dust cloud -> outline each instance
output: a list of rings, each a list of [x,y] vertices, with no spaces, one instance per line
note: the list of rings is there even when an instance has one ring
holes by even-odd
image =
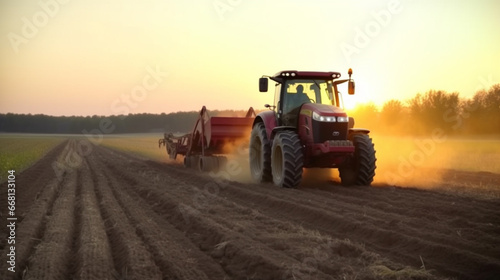
[[[377,163],[376,175],[372,186],[402,186],[428,188],[438,185],[442,182],[443,174],[455,157],[450,153],[449,149],[443,149],[445,144],[442,138],[435,137],[423,138],[399,137],[392,137],[372,135],[376,151]],[[223,171],[229,174],[230,180],[246,183],[253,182],[249,170],[249,160],[248,137],[243,140],[227,143],[223,149],[228,162]],[[321,188],[333,185],[340,185],[340,178],[338,169],[316,168],[308,168],[303,170],[302,187],[315,188]]]
[[[453,158],[452,154],[448,152],[443,153],[443,148],[445,144],[446,138],[443,134],[436,133],[430,136],[422,138],[371,135],[375,146],[377,161],[376,175],[373,184],[375,186],[403,186],[423,188],[432,188],[441,184],[443,180],[443,174]]]
[[[497,158],[500,154],[500,149],[496,149],[496,153],[487,158],[482,153],[475,151],[482,145],[481,149],[488,147],[495,148],[500,141],[480,142],[473,140],[466,140],[449,137],[442,131],[438,130],[428,136],[415,137],[391,136],[376,134],[371,135],[376,150],[377,164],[376,174],[372,186],[379,187],[395,186],[428,189],[460,184],[476,184],[472,182],[462,182],[463,177],[449,177],[457,170],[472,172],[497,172],[500,168],[500,164],[494,165],[496,160],[486,160],[490,158]],[[253,183],[250,173],[249,160],[249,131],[247,136],[238,141],[227,143],[224,149],[224,155],[228,158],[228,162],[222,171],[226,173],[224,178],[244,183]],[[315,188],[326,188],[341,184],[338,169],[309,168],[303,170],[303,178],[300,187]]]
[[[245,136],[237,140],[228,142],[224,145],[222,149],[223,155],[227,158],[227,162],[223,168],[223,169],[218,172],[226,179],[243,183],[249,183],[253,182],[250,172],[249,159],[249,142],[251,131],[251,129],[245,130]]]

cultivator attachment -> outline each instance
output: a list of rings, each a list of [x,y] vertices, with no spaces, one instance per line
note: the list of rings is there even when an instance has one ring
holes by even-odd
[[[244,139],[248,139],[248,136],[251,130],[253,121],[255,117],[255,112],[251,106],[244,117],[210,117],[204,105],[192,132],[192,133],[181,135],[165,134],[163,139],[159,139],[159,146],[165,146],[168,154],[171,159],[176,159],[177,155],[184,155],[184,166],[194,168],[203,171],[215,171],[221,169],[228,159],[223,155],[228,152],[227,147]]]

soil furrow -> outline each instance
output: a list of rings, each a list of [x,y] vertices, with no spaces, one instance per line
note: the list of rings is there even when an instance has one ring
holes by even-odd
[[[161,183],[156,183],[152,180],[148,180],[148,174],[137,180],[128,177],[129,172],[123,172],[126,166],[117,166],[111,168],[116,175],[122,177],[125,182],[135,181],[133,189],[146,201],[153,202],[154,209],[162,214],[183,230],[193,231],[192,241],[204,245],[207,251],[212,251],[211,255],[219,257],[220,253],[213,253],[213,247],[223,243],[224,247],[233,245],[237,246],[242,242],[228,241],[225,236],[237,236],[237,240],[245,240],[245,244],[256,244],[256,247],[268,248],[267,253],[271,252],[293,257],[295,261],[282,257],[283,263],[281,272],[283,275],[292,268],[302,268],[307,270],[308,266],[303,261],[312,258],[316,267],[314,272],[317,278],[324,272],[333,275],[339,274],[343,265],[362,260],[368,268],[374,255],[366,251],[353,249],[356,253],[346,257],[340,256],[336,266],[331,258],[328,265],[314,258],[314,253],[310,252],[305,254],[309,249],[327,247],[322,252],[326,254],[335,254],[339,247],[355,249],[356,244],[348,245],[341,242],[333,242],[335,245],[326,245],[333,243],[327,238],[286,222],[274,219],[261,215],[251,208],[241,206],[216,196],[212,197],[200,195],[202,190],[192,186],[184,184],[180,187],[165,188]],[[302,244],[298,248],[286,245],[287,239],[300,239]],[[206,232],[204,239],[210,234],[216,240],[200,240],[199,236],[194,235],[199,231]],[[196,200],[204,201],[205,206],[201,207],[196,205]],[[182,182],[170,181],[170,187]],[[208,225],[219,225],[216,229]],[[231,265],[226,265],[224,269],[230,269]],[[244,232],[244,236],[238,235]],[[268,244],[274,244],[270,248]]]
[[[406,262],[416,266],[421,265],[420,256],[426,257],[426,266],[439,270],[442,274],[467,277],[473,277],[487,273],[493,269],[499,269],[499,265],[496,259],[496,250],[491,245],[483,245],[490,248],[485,256],[480,247],[473,251],[477,253],[467,251],[476,244],[464,246],[461,241],[442,242],[449,231],[442,233],[443,238],[439,239],[440,232],[434,228],[428,229],[424,227],[413,233],[404,228],[402,230],[408,233],[402,234],[400,229],[389,224],[390,221],[377,225],[367,226],[365,223],[351,219],[352,212],[342,208],[337,208],[341,214],[322,213],[323,211],[300,204],[291,202],[287,199],[299,190],[278,190],[284,192],[277,194],[271,185],[267,190],[261,186],[251,186],[263,192],[248,190],[250,186],[231,182],[231,187],[221,190],[221,195],[229,194],[232,201],[236,200],[243,205],[256,206],[255,201],[259,201],[266,213],[280,219],[286,219],[307,224],[308,228],[315,229],[334,236],[352,239],[353,233],[356,239],[363,242],[376,251],[395,259],[402,259]],[[179,183],[185,177],[184,184],[195,184],[198,179],[199,186],[204,184],[203,176],[193,175],[188,176],[187,172],[180,169],[167,166],[165,169],[172,169],[176,172],[168,172],[169,177],[179,178]],[[427,191],[411,191],[412,195],[419,192],[421,196],[419,200],[429,204],[443,205],[439,199],[447,196],[442,194],[437,194]],[[410,212],[400,209],[402,217],[409,219],[414,219],[415,214],[411,208]],[[439,238],[435,241],[429,241],[424,237],[435,235]],[[389,196],[394,191],[381,190],[375,190]],[[307,194],[300,194],[301,198],[306,201],[311,197]],[[404,189],[398,190],[397,194],[404,193]],[[447,222],[446,216],[439,221]],[[408,202],[410,208],[416,203]],[[157,164],[148,164],[149,168]],[[493,238],[498,245],[498,238]],[[454,263],[454,266],[449,266],[450,262]],[[333,206],[336,201],[330,201]],[[404,252],[399,248],[405,248]],[[162,168],[164,165],[158,164]],[[438,199],[434,198],[435,194]],[[457,245],[460,249],[455,248]]]
[[[486,198],[486,190],[478,196],[457,184],[458,191],[443,190],[462,178],[495,184],[500,181],[499,174],[449,171],[454,180],[437,189],[420,189],[383,186],[350,188],[339,186],[338,182],[324,182],[308,170],[305,174],[313,177],[296,189],[281,189],[269,184],[239,183],[231,180],[245,178],[246,166],[232,162],[220,173],[205,174],[186,169],[180,165],[155,162],[99,146],[93,146],[91,154],[79,156],[77,139],[70,139],[18,176],[19,221],[16,231],[16,274],[7,273],[6,262],[0,263],[0,278],[6,279],[315,279],[433,279],[441,276],[459,279],[497,279],[500,271],[500,201],[494,196]],[[6,241],[0,241],[0,253],[6,254]],[[0,236],[7,234],[5,229],[0,229]]]
[[[118,202],[121,206],[136,229],[137,234],[141,237],[150,252],[154,255],[154,259],[157,265],[161,270],[164,278],[171,279],[223,279],[227,276],[216,262],[208,258],[203,258],[204,254],[198,253],[199,249],[191,245],[189,240],[183,236],[184,234],[166,222],[154,212],[149,209],[150,201],[139,202],[135,194],[131,196],[125,191],[128,185],[126,181],[122,181],[118,178],[114,176],[110,176],[104,165],[95,162],[101,171],[106,173],[115,196]]]
[[[55,201],[51,211],[48,212],[47,225],[41,241],[36,248],[36,250],[30,258],[25,277],[22,279],[68,279],[70,271],[71,249],[73,243],[75,202],[75,198],[78,176],[77,171],[65,174],[66,178],[64,181],[59,195]]]
[[[81,192],[78,196],[78,204],[77,211],[80,215],[78,227],[79,227],[76,243],[77,252],[75,262],[74,274],[72,279],[114,279],[117,274],[115,270],[109,242],[106,233],[103,220],[97,202],[95,191],[95,186],[93,182],[91,173],[87,162],[86,161],[81,171]]]
[[[144,246],[143,242],[137,234],[135,228],[131,225],[129,220],[116,200],[110,188],[109,179],[101,172],[94,172],[98,183],[96,189],[97,197],[99,202],[100,210],[105,220],[106,232],[110,241],[115,268],[118,272],[117,278],[126,279],[162,279],[161,272],[154,262],[153,257]]]
[[[305,227],[317,230],[341,238],[349,238],[356,241],[364,242],[367,246],[384,255],[393,255],[392,259],[401,259],[414,266],[421,264],[420,256],[426,259],[426,267],[440,270],[446,275],[462,275],[474,278],[479,273],[493,269],[500,270],[500,262],[496,259],[475,253],[467,252],[459,242],[449,245],[450,241],[443,238],[438,241],[426,240],[425,236],[440,236],[439,232],[429,231],[425,228],[420,228],[421,232],[405,233],[406,229],[400,229],[397,224],[391,226],[390,221],[377,225],[369,224],[353,219],[344,213],[340,214],[327,214],[314,208],[301,205],[270,196],[256,195],[250,200],[249,193],[237,191],[233,188],[227,188],[227,193],[232,193],[231,200],[243,203],[248,200],[261,201],[267,206],[263,212],[271,216],[298,222],[302,222]],[[496,254],[493,247],[490,254]],[[451,260],[455,265],[449,266]],[[500,238],[496,237],[497,245]],[[457,244],[460,249],[455,248]],[[481,247],[477,251],[481,251]]]
[[[184,204],[179,204],[178,198],[186,200],[186,197],[175,196],[175,200],[170,196],[173,194],[162,195],[162,193],[151,193],[149,189],[144,189],[140,186],[134,184],[133,188],[138,189],[138,193],[147,198],[142,201],[146,204],[154,202],[153,207],[160,214],[164,217],[179,230],[183,231],[192,242],[198,245],[200,249],[220,263],[228,275],[237,279],[274,279],[280,278],[289,267],[283,266],[283,263],[288,264],[292,264],[296,267],[300,267],[300,263],[281,253],[275,251],[268,247],[267,245],[255,242],[239,232],[225,227],[215,221],[209,217],[202,215],[197,211]],[[322,273],[317,273],[320,279],[330,279]],[[179,205],[182,205],[186,211],[182,213],[179,212]],[[114,175],[117,176],[125,176],[122,172]],[[160,196],[159,200],[153,199]],[[115,172],[118,169],[111,169]]]

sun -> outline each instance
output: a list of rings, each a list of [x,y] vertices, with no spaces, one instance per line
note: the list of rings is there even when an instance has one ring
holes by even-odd
[[[340,101],[341,107],[343,104],[343,108],[346,110],[353,110],[356,106],[358,103],[358,101],[355,96],[352,95],[342,94],[340,98],[341,98],[341,103]]]

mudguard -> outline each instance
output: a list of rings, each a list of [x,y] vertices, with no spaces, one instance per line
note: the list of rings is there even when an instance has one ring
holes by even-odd
[[[275,136],[278,132],[287,130],[291,131],[295,131],[297,130],[296,127],[290,126],[278,126],[274,127],[271,133],[271,135],[269,139],[273,140]]]
[[[268,139],[271,139],[273,129],[277,126],[275,111],[265,111],[260,113],[256,116],[252,125],[252,128],[256,123],[260,122],[264,123],[266,130],[266,132]]]
[[[349,134],[369,134],[370,132],[370,130],[363,128],[349,128],[348,131]]]
[[[348,131],[348,140],[353,140],[353,136],[357,134],[364,134],[368,135],[370,132],[370,130],[363,128],[349,128]]]

